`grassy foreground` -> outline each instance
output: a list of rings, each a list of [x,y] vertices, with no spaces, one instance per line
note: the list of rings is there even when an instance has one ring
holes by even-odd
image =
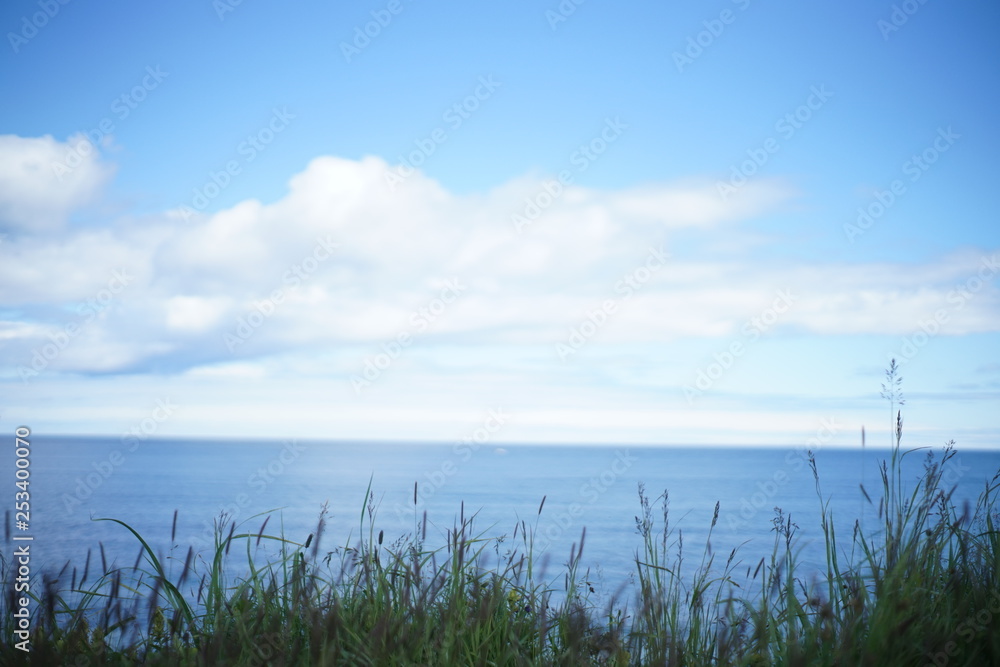
[[[796,526],[778,510],[773,522],[774,543],[771,555],[747,566],[734,548],[717,561],[710,547],[692,559],[670,527],[666,494],[651,501],[640,485],[636,527],[643,545],[635,555],[636,596],[598,606],[579,568],[587,538],[583,531],[559,578],[546,577],[533,552],[536,525],[521,520],[506,539],[480,535],[463,507],[442,549],[426,548],[427,515],[415,516],[414,532],[389,543],[377,526],[371,492],[360,515],[361,538],[329,551],[320,547],[325,538],[322,513],[315,533],[300,543],[269,532],[267,518],[257,530],[245,532],[221,518],[213,551],[164,564],[137,532],[143,558],[129,569],[72,567],[32,582],[30,653],[16,649],[14,567],[5,560],[0,599],[0,665],[663,665],[1000,665],[1000,536],[995,498],[1000,472],[987,484],[976,505],[957,509],[941,480],[954,451],[949,444],[937,460],[928,457],[920,483],[904,489],[901,467],[902,416],[896,415],[892,455],[881,465],[881,493],[860,489],[878,513],[878,524],[839,535],[824,500],[815,459],[809,457],[823,511],[819,529],[826,541],[826,571],[818,575],[796,569]],[[232,560],[238,559],[240,575],[232,574]]]

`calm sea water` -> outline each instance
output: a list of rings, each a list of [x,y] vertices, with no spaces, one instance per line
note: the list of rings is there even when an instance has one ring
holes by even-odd
[[[413,530],[416,517],[429,513],[428,545],[443,544],[445,532],[456,524],[464,502],[465,517],[476,515],[475,528],[489,536],[508,535],[500,553],[510,545],[515,524],[521,520],[535,529],[537,551],[549,554],[551,576],[561,575],[571,547],[586,526],[583,568],[590,568],[590,580],[606,594],[613,594],[634,569],[634,554],[641,544],[634,519],[640,512],[637,490],[644,483],[658,521],[662,516],[660,496],[667,489],[672,542],[682,533],[687,563],[700,561],[717,501],[721,508],[710,546],[723,561],[736,546],[745,567],[754,565],[773,545],[772,519],[778,506],[798,525],[804,564],[817,567],[821,564],[820,503],[804,449],[686,448],[530,446],[482,447],[392,443],[292,441],[154,440],[125,442],[115,438],[32,437],[30,530],[12,533],[33,535],[34,566],[58,567],[68,560],[82,569],[85,554],[103,544],[108,563],[132,565],[140,544],[121,525],[91,519],[109,516],[131,524],[165,557],[183,560],[189,544],[208,552],[214,519],[224,511],[255,533],[270,511],[269,532],[283,531],[288,538],[303,542],[316,526],[321,507],[328,506],[328,520],[320,551],[358,541],[369,484],[377,508],[373,528],[385,531],[387,544]],[[877,525],[858,487],[863,482],[876,502],[881,489],[877,465],[889,452],[870,448],[866,451],[826,450],[816,452],[822,492],[847,537],[856,517]],[[949,465],[945,482],[956,486],[955,499],[974,501],[1000,466],[1000,452],[959,452]],[[905,457],[904,482],[911,489],[926,460],[924,451]],[[178,510],[177,535],[170,540],[173,511]]]

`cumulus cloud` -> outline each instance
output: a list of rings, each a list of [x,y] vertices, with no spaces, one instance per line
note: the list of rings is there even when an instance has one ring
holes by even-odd
[[[139,226],[120,221],[99,230],[68,230],[57,238],[17,235],[0,245],[0,301],[17,314],[0,323],[0,357],[9,368],[24,364],[70,324],[80,326],[67,350],[46,363],[49,370],[96,372],[205,369],[204,376],[256,377],[255,362],[271,357],[378,344],[405,333],[443,344],[555,344],[594,309],[614,300],[617,313],[602,333],[601,341],[660,343],[683,337],[727,336],[772,303],[778,290],[790,290],[797,300],[777,326],[824,335],[907,332],[942,307],[951,309],[946,334],[999,330],[994,285],[982,279],[959,305],[956,293],[992,256],[969,251],[939,258],[915,271],[891,264],[808,263],[780,265],[755,259],[752,252],[714,256],[703,251],[671,252],[672,237],[681,229],[708,237],[789,207],[797,193],[779,181],[757,180],[723,202],[710,184],[694,182],[646,185],[617,191],[600,191],[572,185],[544,200],[545,183],[525,177],[477,195],[458,196],[417,172],[391,192],[384,181],[390,166],[374,156],[357,161],[321,156],[289,180],[287,195],[271,203],[250,200],[186,223],[173,210]],[[26,228],[40,214],[43,229],[58,226],[97,189],[108,172],[95,158],[77,168],[55,196],[47,165],[67,147],[52,140],[8,138],[0,140],[0,153],[20,154],[0,179],[0,208],[5,224]],[[452,281],[461,286],[441,311],[438,303]],[[32,172],[49,174],[22,189]],[[527,206],[542,201],[545,206],[525,218]]]
[[[100,159],[99,150],[83,135],[72,136],[65,142],[60,142],[48,135],[37,138],[25,138],[14,135],[0,135],[0,229],[25,232],[42,232],[60,229],[64,226],[70,213],[91,200],[113,173],[113,168]]]

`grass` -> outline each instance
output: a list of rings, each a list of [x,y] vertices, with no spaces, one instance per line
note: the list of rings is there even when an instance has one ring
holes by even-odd
[[[995,498],[1000,472],[986,484],[976,504],[956,507],[943,476],[955,452],[951,442],[938,458],[928,455],[919,483],[907,488],[901,470],[903,459],[917,452],[902,450],[902,414],[895,413],[892,454],[880,466],[880,489],[859,489],[877,523],[841,534],[823,493],[816,459],[809,457],[822,510],[819,528],[825,547],[825,572],[804,572],[797,566],[799,528],[778,509],[772,523],[774,541],[770,555],[746,565],[737,548],[717,553],[710,545],[720,509],[717,503],[706,545],[693,558],[686,552],[682,533],[671,528],[668,492],[652,500],[640,484],[635,526],[642,543],[635,555],[635,597],[598,604],[580,569],[587,531],[571,547],[562,576],[548,577],[533,548],[544,497],[533,522],[519,521],[508,536],[488,537],[462,506],[442,548],[427,547],[428,516],[415,513],[414,530],[389,543],[377,526],[377,508],[370,487],[359,517],[360,537],[326,551],[326,511],[306,540],[298,542],[269,529],[269,517],[253,517],[262,525],[249,532],[220,516],[212,550],[163,563],[143,537],[126,524],[111,518],[133,534],[141,547],[140,559],[130,568],[109,567],[102,546],[100,574],[92,579],[90,555],[81,570],[69,566],[32,582],[31,653],[15,649],[13,567],[4,560],[0,601],[0,663],[7,665],[523,665],[1000,665],[1000,580],[1000,536]]]

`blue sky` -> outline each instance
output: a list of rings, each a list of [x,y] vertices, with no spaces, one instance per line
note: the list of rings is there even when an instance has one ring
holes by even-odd
[[[428,3],[411,0],[353,3],[62,3],[8,2],[1,10],[0,81],[7,101],[0,116],[0,421],[55,433],[121,434],[144,423],[150,435],[282,436],[453,441],[476,431],[502,409],[505,423],[488,434],[496,442],[584,442],[662,444],[801,444],[831,423],[838,425],[823,444],[856,446],[861,425],[887,442],[888,407],[878,393],[890,357],[902,360],[909,444],[997,447],[1000,374],[997,205],[994,190],[1000,9],[988,2],[700,3]]]

